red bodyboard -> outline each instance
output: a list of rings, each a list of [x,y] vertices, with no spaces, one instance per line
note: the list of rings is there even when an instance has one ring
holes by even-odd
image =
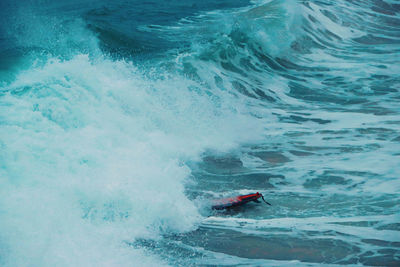
[[[213,201],[212,209],[220,210],[243,205],[251,201],[256,201],[263,196],[258,192],[253,194],[243,195],[238,196],[229,198],[218,199]]]

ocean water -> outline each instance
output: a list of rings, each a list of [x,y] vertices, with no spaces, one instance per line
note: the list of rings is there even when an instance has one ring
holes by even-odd
[[[327,266],[346,265],[369,266],[400,266],[400,2],[395,0],[254,0],[153,1],[121,0],[60,0],[1,0],[0,5],[0,266]],[[211,199],[261,191],[272,206],[254,203],[228,211],[211,211]]]

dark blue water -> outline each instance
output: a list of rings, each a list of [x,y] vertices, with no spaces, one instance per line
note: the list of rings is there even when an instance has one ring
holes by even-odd
[[[400,168],[400,3],[394,0],[342,1],[224,1],[67,1],[26,0],[0,2],[0,266],[192,266],[205,265],[249,266],[338,265],[395,266],[400,265]],[[254,192],[262,192],[272,206],[254,203],[230,211],[215,212],[210,209],[211,199]]]

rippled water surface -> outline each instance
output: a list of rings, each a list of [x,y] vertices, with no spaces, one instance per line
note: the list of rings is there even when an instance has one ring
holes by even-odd
[[[224,1],[135,1],[73,1],[22,0],[0,2],[0,266],[216,266],[314,266],[329,265],[399,266],[400,261],[400,2],[394,0],[338,1],[322,0]],[[271,205],[252,203],[227,211],[211,211],[211,199],[261,191]]]

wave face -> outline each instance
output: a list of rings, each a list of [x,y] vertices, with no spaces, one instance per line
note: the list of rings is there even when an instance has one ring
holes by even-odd
[[[245,265],[262,266],[342,264],[393,266],[400,264],[400,194],[399,168],[400,134],[400,4],[393,0],[340,1],[190,1],[57,1],[35,0],[31,1],[1,1],[0,9],[0,265],[5,266],[147,266]],[[250,204],[245,208],[227,212],[212,212],[208,206],[208,199],[261,191],[273,206]]]

